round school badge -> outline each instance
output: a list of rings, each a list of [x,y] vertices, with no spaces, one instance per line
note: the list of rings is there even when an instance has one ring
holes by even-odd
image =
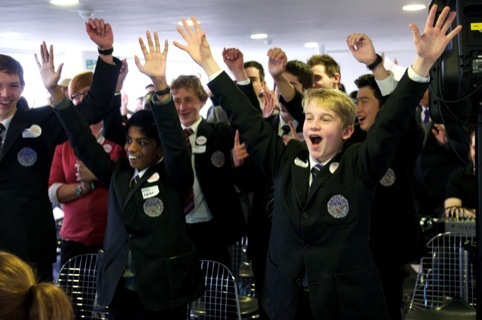
[[[390,187],[391,186],[395,183],[396,179],[396,176],[394,171],[390,168],[389,168],[385,174],[379,182],[382,186],[386,187]]]
[[[224,166],[225,162],[225,158],[224,154],[220,151],[216,151],[212,154],[211,158],[211,162],[215,167],[220,168]]]
[[[197,140],[195,141],[197,145],[205,145],[207,141],[207,138],[204,136],[199,136],[195,139]]]
[[[28,147],[24,147],[26,148],[21,149],[17,155],[17,159],[20,164],[25,167],[29,167],[33,165],[37,160],[37,153],[32,149]]]
[[[330,199],[327,204],[327,208],[330,215],[335,218],[338,219],[345,218],[347,215],[349,211],[349,204],[347,199],[341,195],[335,195],[330,198]]]
[[[110,153],[111,152],[113,148],[112,145],[108,144],[104,144],[103,147],[103,148],[106,153]]]
[[[162,200],[156,197],[152,198],[150,198],[145,201],[143,205],[143,209],[145,214],[148,216],[153,218],[158,217],[162,214],[164,207]]]

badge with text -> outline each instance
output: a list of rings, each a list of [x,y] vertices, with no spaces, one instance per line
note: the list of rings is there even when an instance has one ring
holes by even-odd
[[[22,133],[22,137],[25,138],[35,138],[39,137],[42,133],[42,131],[41,127],[35,124],[28,128],[23,130]]]
[[[195,141],[197,145],[205,145],[207,142],[207,138],[204,136],[198,136]]]
[[[158,198],[150,198],[144,202],[143,207],[144,213],[148,216],[153,218],[158,217],[162,214],[164,207],[162,200]]]
[[[37,159],[37,153],[32,149],[28,147],[26,147],[21,149],[17,155],[17,159],[19,163],[23,166],[27,167],[31,166],[36,163]]]
[[[159,194],[159,189],[157,185],[153,186],[144,188],[141,189],[142,193],[143,199],[147,199],[155,196]]]
[[[195,154],[200,154],[205,153],[206,149],[206,146],[204,145],[200,146],[198,145],[194,145],[192,148],[192,153]]]

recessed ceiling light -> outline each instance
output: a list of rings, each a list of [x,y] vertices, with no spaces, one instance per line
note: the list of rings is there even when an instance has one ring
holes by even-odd
[[[259,33],[257,34],[253,34],[249,37],[252,39],[265,39],[269,36],[267,34],[263,33]]]
[[[62,6],[68,6],[75,5],[79,3],[79,0],[50,0],[50,3],[55,5]]]
[[[319,46],[320,45],[316,42],[308,42],[304,44],[304,47],[307,48],[318,48]]]
[[[416,11],[423,10],[427,7],[425,5],[421,4],[413,4],[409,5],[406,5],[401,8],[405,11]]]

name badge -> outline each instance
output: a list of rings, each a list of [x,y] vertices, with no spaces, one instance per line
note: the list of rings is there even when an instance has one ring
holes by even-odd
[[[35,124],[29,128],[22,131],[22,137],[25,138],[36,138],[40,136],[42,132],[42,131],[41,127]]]
[[[159,190],[158,186],[153,186],[151,187],[142,188],[141,190],[142,192],[143,199],[147,199],[156,196],[158,193],[159,195]]]
[[[196,145],[192,147],[192,153],[200,154],[205,153],[206,149],[206,146],[205,145],[199,146],[200,145]]]

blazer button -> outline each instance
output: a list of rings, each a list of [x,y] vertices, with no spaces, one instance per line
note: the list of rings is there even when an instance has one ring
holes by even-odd
[[[307,212],[303,212],[302,217],[305,219],[309,218],[308,217],[308,213]]]
[[[134,234],[128,234],[128,238],[131,239],[135,238]]]
[[[310,251],[311,249],[310,245],[306,244],[305,243],[304,250],[306,251]]]
[[[296,284],[299,286],[303,285],[302,284],[302,279],[298,278],[297,280],[296,278]]]

